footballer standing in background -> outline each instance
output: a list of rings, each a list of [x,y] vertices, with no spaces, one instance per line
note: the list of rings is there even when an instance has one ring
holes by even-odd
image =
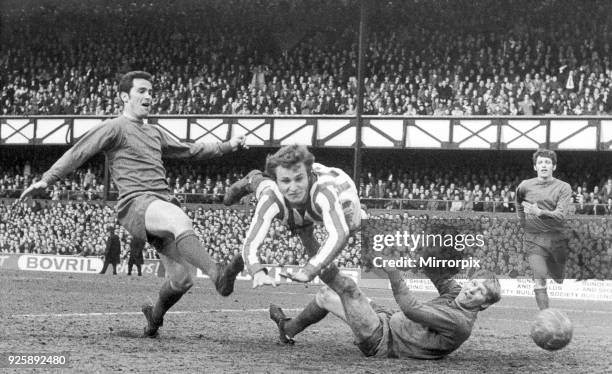
[[[244,145],[244,136],[235,137],[224,143],[185,143],[175,140],[160,128],[146,123],[152,102],[152,75],[142,71],[133,71],[125,74],[119,82],[119,93],[124,106],[122,115],[104,122],[89,131],[75,144],[43,175],[41,180],[30,185],[21,195],[20,201],[35,191],[47,188],[100,152],[106,153],[112,178],[119,191],[119,198],[116,208],[119,222],[128,230],[135,240],[149,241],[157,250],[169,276],[162,286],[156,304],[143,306],[142,310],[149,324],[145,328],[145,337],[155,337],[163,323],[164,314],[193,286],[190,265],[197,267],[208,275],[221,295],[226,296],[232,294],[235,278],[244,265],[240,257],[236,259],[240,264],[231,263],[224,268],[213,260],[194,232],[191,220],[180,207],[180,203],[171,193],[167,182],[162,157],[199,160],[205,160],[234,151]]]
[[[516,197],[516,208],[524,233],[523,246],[533,273],[535,298],[538,308],[542,310],[549,307],[549,300],[547,292],[547,280],[549,276],[558,283],[562,283],[564,279],[565,264],[568,253],[568,241],[563,232],[572,194],[571,188],[569,184],[553,177],[553,173],[557,166],[557,154],[552,150],[540,149],[533,154],[532,159],[534,169],[537,173],[537,177],[522,181],[517,188]]]

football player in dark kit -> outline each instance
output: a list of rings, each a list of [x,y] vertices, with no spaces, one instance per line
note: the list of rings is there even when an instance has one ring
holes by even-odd
[[[571,200],[572,191],[569,184],[553,177],[553,173],[557,166],[557,156],[554,151],[543,149],[535,152],[532,157],[533,167],[538,177],[522,181],[517,188],[516,199],[517,213],[525,233],[523,241],[524,251],[529,255],[528,260],[533,273],[534,283],[534,291],[537,305],[541,310],[549,307],[549,300],[547,292],[547,279],[549,275],[558,283],[562,283],[564,279],[565,264],[568,251],[568,242],[563,233],[566,218]]]
[[[168,278],[162,285],[156,305],[144,305],[142,309],[149,324],[145,327],[145,336],[155,337],[163,323],[164,314],[194,285],[189,269],[193,265],[209,276],[220,295],[227,296],[233,292],[235,278],[244,265],[240,256],[236,257],[235,261],[224,267],[214,261],[203,246],[193,230],[191,219],[182,210],[178,201],[171,193],[167,182],[162,157],[199,160],[205,160],[237,150],[245,144],[244,136],[235,137],[224,143],[185,143],[176,140],[159,127],[145,122],[152,104],[152,75],[142,71],[133,71],[125,74],[120,80],[119,93],[124,106],[122,115],[104,122],[89,131],[44,174],[41,180],[30,185],[23,193],[20,200],[37,190],[45,189],[98,153],[104,151],[109,160],[111,176],[120,193],[116,208],[119,222],[137,239],[148,241],[156,248],[165,267]]]
[[[321,272],[320,279],[327,284],[315,295],[314,300],[309,305],[311,318],[305,318],[304,311],[295,318],[287,318],[281,308],[275,305],[270,305],[270,317],[278,326],[281,342],[293,344],[293,337],[309,326],[318,322],[330,313],[340,318],[351,328],[357,345],[364,355],[369,357],[435,359],[443,358],[457,349],[470,337],[478,313],[499,301],[501,297],[501,286],[492,271],[480,270],[474,274],[472,279],[461,286],[454,279],[446,277],[443,273],[430,272],[429,277],[439,292],[439,297],[425,302],[418,300],[405,283],[401,272],[395,268],[383,268],[389,279],[395,300],[400,310],[394,311],[376,305],[364,294],[353,279],[348,276],[340,274],[337,267],[328,267]],[[319,313],[313,313],[318,307]]]

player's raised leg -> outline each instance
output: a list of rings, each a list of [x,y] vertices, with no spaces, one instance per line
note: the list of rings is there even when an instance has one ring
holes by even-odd
[[[244,266],[241,256],[236,256],[228,266],[223,268],[212,259],[193,230],[191,219],[177,206],[168,202],[160,200],[155,200],[147,207],[145,215],[145,224],[147,232],[151,235],[162,238],[173,238],[179,255],[188,263],[195,266],[210,277],[219,293],[223,296],[227,296],[232,293],[236,276],[243,270]]]
[[[261,182],[266,179],[271,179],[264,175],[262,171],[256,169],[251,171],[247,175],[231,185],[227,190],[224,196],[223,203],[228,206],[235,204],[239,202],[241,198],[251,193],[256,192],[257,188]]]
[[[178,302],[181,298],[193,285],[193,281],[190,272],[192,268],[178,252],[175,242],[170,239],[166,239],[163,244],[163,248],[158,251],[161,260],[169,277],[162,285],[155,305],[144,305],[142,310],[146,317],[148,324],[144,331],[144,335],[148,337],[156,337],[158,333],[158,329],[163,325],[163,318],[165,314],[172,306]]]

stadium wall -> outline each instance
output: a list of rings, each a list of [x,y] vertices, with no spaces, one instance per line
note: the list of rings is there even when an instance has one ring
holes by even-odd
[[[513,117],[484,116],[480,117],[424,117],[363,116],[362,121],[362,132],[361,141],[363,148],[466,149],[530,150],[540,147],[562,150],[612,151],[612,117],[557,116]],[[193,115],[189,116],[150,116],[149,123],[158,125],[179,140],[194,142],[210,142],[226,140],[233,136],[246,135],[248,146],[273,147],[288,144],[299,143],[314,147],[353,147],[356,142],[356,119],[350,116],[242,116]],[[110,116],[28,116],[0,116],[0,144],[47,145],[71,144],[89,130]]]

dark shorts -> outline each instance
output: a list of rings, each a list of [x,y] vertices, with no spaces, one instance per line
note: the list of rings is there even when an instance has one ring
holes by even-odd
[[[557,233],[532,233],[526,232],[523,241],[525,252],[530,255],[538,255],[544,257],[548,266],[548,271],[553,278],[558,279],[562,279],[564,276],[564,270],[569,250],[568,241],[563,234]]]
[[[145,219],[145,214],[148,207],[153,201],[160,200],[168,202],[180,207],[180,203],[174,196],[155,193],[147,193],[135,197],[126,201],[119,202],[117,206],[117,213],[120,224],[135,238],[148,242],[155,247],[158,251],[162,249],[162,238],[155,237],[150,235],[146,232]]]
[[[380,323],[371,336],[362,341],[357,343],[357,345],[362,352],[367,357],[390,357],[390,332],[389,321],[393,313],[393,312],[383,307],[377,305],[371,302],[371,305],[379,318]]]

